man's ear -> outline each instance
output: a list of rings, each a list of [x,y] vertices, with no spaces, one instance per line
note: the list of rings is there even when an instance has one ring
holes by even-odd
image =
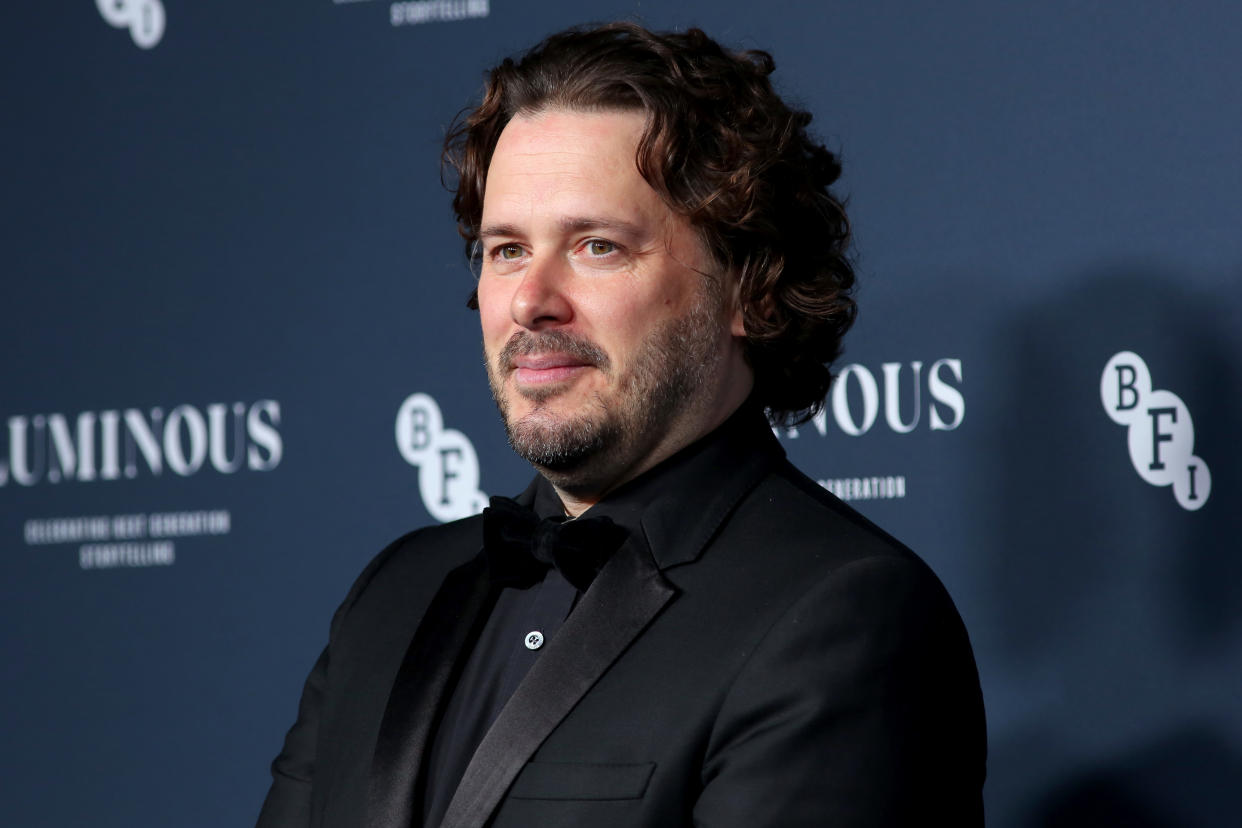
[[[745,318],[742,307],[741,282],[738,274],[734,272],[729,275],[730,288],[728,300],[731,312],[730,317],[730,335],[736,338],[745,339],[747,334],[745,323]]]
[[[740,307],[735,305],[730,322],[730,333],[735,337],[744,339],[746,336],[745,322],[743,313]]]

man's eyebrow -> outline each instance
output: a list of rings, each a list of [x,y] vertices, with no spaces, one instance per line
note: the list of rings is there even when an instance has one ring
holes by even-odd
[[[620,219],[604,217],[583,216],[581,217],[566,217],[559,220],[558,225],[561,232],[569,233],[598,230],[614,232],[633,237],[643,235],[640,226]],[[479,229],[479,239],[502,237],[520,237],[525,234],[515,225],[509,224],[488,224]]]
[[[638,225],[616,218],[585,216],[587,217],[565,217],[558,222],[560,229],[564,232],[577,232],[595,230],[611,231],[631,236],[639,235],[641,231]]]
[[[507,224],[494,224],[481,227],[478,235],[480,239],[498,237],[513,237],[521,235],[516,226]]]

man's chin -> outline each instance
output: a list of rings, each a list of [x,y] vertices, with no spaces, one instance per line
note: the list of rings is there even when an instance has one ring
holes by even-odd
[[[525,414],[507,420],[506,429],[511,446],[517,454],[543,471],[565,474],[580,469],[598,456],[609,443],[612,431],[604,422],[580,416],[574,417],[559,415],[544,408],[536,408]]]

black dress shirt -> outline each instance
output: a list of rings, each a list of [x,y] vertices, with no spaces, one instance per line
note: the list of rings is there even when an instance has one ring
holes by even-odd
[[[526,587],[506,586],[498,590],[494,604],[461,671],[433,739],[425,786],[424,826],[439,825],[473,753],[511,695],[540,654],[543,645],[555,635],[580,595],[558,570],[550,567],[539,581]],[[563,505],[549,483],[544,482],[536,494],[533,511],[541,518],[564,517]]]

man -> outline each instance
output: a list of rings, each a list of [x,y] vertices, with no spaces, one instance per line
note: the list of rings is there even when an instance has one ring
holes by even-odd
[[[981,695],[966,633],[944,589],[921,560],[788,465],[767,421],[800,421],[822,405],[842,336],[854,317],[846,215],[828,189],[840,173],[835,157],[805,134],[809,115],[788,109],[768,84],[773,62],[763,53],[729,53],[698,31],[659,35],[626,23],[562,33],[493,70],[482,101],[450,136],[447,153],[459,176],[454,209],[479,275],[477,294],[488,377],[514,449],[540,473],[516,502],[495,498],[483,516],[414,532],[391,545],[362,574],[333,619],[329,643],[309,678],[260,819],[260,826],[844,826],[980,824],[985,745]]]

